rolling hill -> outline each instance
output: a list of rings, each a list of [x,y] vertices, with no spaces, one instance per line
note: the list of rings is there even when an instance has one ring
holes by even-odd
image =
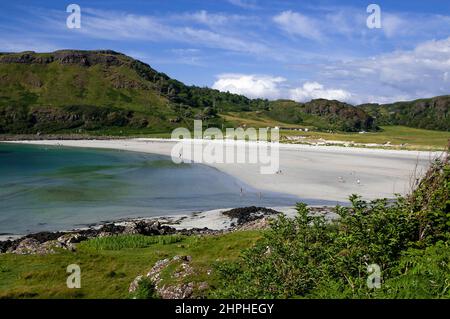
[[[307,126],[322,131],[342,131],[346,132],[377,131],[379,123],[391,122],[419,127],[424,123],[413,120],[393,120],[384,113],[391,114],[388,106],[367,105],[359,107],[337,101],[320,99],[302,103],[286,100],[269,101],[262,99],[250,99],[243,96],[204,87],[188,86],[154,69],[148,65],[123,54],[109,50],[84,51],[76,50],[62,50],[49,53],[22,52],[18,53],[0,53],[0,134],[75,133],[118,132],[168,133],[175,127],[192,127],[193,119],[203,119],[205,126],[235,126],[240,124],[230,120],[229,112],[244,118],[254,115],[265,119],[264,124],[269,126],[273,123],[283,126]],[[439,129],[448,129],[448,100],[439,105],[435,114],[445,113],[434,128]],[[399,109],[406,110],[407,106],[400,104]],[[427,128],[433,125],[431,121]]]
[[[96,51],[63,50],[50,53],[41,53],[29,52],[0,54],[0,133],[38,133],[79,132],[94,131],[109,128],[137,129],[149,132],[169,132],[172,128],[180,126],[191,126],[193,119],[202,119],[209,125],[229,124],[218,114],[226,112],[241,112],[262,111],[269,117],[287,123],[319,123],[318,128],[356,131],[362,129],[376,129],[375,125],[368,115],[352,106],[337,102],[314,101],[309,104],[281,101],[270,101],[259,99],[249,99],[243,96],[200,87],[188,86],[155,70],[148,65],[125,55],[110,50]]]
[[[401,125],[418,128],[436,130],[450,131],[450,96],[441,96],[427,99],[423,99],[407,102],[400,102],[382,105],[376,104],[372,104],[360,105],[361,108],[376,119],[379,125]]]

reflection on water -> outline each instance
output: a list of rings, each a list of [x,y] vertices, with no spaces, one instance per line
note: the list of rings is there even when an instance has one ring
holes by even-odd
[[[290,206],[300,199],[292,196],[262,192],[261,198],[258,190],[253,189],[233,178],[214,169],[203,165],[175,164],[167,157],[162,156],[119,151],[7,144],[0,144],[0,233],[17,234],[47,230],[67,229],[102,221],[128,217],[146,217],[207,210],[221,208],[253,205],[264,206]],[[240,194],[241,186],[244,190],[244,195]],[[321,202],[309,202],[314,205]]]

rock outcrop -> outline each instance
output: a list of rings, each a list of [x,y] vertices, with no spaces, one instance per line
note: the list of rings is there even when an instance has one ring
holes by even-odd
[[[258,207],[252,206],[250,207],[238,208],[232,209],[228,211],[223,212],[222,214],[232,219],[236,226],[241,226],[247,223],[262,219],[265,217],[281,214],[281,212],[271,209],[263,207]]]
[[[163,299],[189,299],[194,297],[195,291],[203,292],[207,290],[210,286],[205,282],[185,281],[186,278],[195,274],[195,269],[191,266],[192,256],[181,256],[177,255],[170,259],[169,258],[158,261],[145,276],[147,278],[153,283],[158,296]],[[130,284],[129,291],[130,293],[134,293],[138,289],[140,281],[145,277],[141,274]],[[162,274],[169,266],[175,266],[177,267],[175,272],[165,275],[170,277],[169,279],[170,284],[166,284],[167,278],[165,279]]]

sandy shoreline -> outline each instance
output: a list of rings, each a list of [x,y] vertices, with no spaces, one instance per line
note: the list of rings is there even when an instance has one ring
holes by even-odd
[[[351,148],[332,146],[315,146],[296,144],[280,144],[279,149],[280,166],[281,174],[261,175],[259,164],[239,163],[228,164],[220,163],[206,164],[234,177],[255,188],[263,191],[278,192],[297,196],[301,198],[346,202],[350,194],[359,194],[367,199],[371,199],[383,197],[392,198],[397,194],[405,194],[409,192],[416,178],[426,170],[432,160],[443,154],[438,152],[426,152],[416,151]],[[172,148],[177,142],[172,140],[139,138],[137,139],[103,140],[50,140],[12,141],[8,143],[16,143],[106,149],[110,149],[148,153],[170,156]],[[248,149],[258,147],[257,142],[246,142]],[[225,146],[228,149],[236,146],[231,141]],[[207,145],[215,142],[205,140],[200,143]],[[191,157],[186,159],[192,159],[196,156],[194,151]]]

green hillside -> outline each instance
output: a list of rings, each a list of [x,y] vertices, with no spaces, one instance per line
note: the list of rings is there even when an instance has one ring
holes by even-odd
[[[142,128],[149,132],[168,132],[175,127],[191,123],[193,119],[212,120],[215,116],[213,97],[201,93],[213,90],[189,87],[154,70],[150,66],[114,51],[66,51],[50,53],[39,53],[29,52],[0,55],[0,133],[49,133],[70,130],[77,132],[119,127],[130,129]],[[251,103],[244,97],[216,91],[218,108],[241,103]]]
[[[303,104],[290,101],[271,101],[259,99],[249,99],[243,96],[206,88],[188,86],[153,69],[148,65],[125,55],[112,51],[85,51],[64,50],[51,53],[41,53],[29,52],[0,54],[0,133],[28,134],[69,132],[74,133],[103,131],[114,132],[118,129],[133,132],[140,130],[146,133],[159,132],[170,132],[173,128],[181,126],[191,126],[194,119],[202,119],[207,126],[230,124],[218,114],[229,112],[239,112],[243,114],[254,112],[262,112],[268,118],[287,126],[291,124],[310,125],[321,130],[339,130],[344,131],[375,130],[376,126],[372,118],[363,111],[350,105],[334,101],[318,100]]]
[[[423,99],[407,102],[400,102],[382,105],[376,104],[366,104],[361,106],[365,111],[375,118],[379,125],[402,125],[417,128],[450,131],[450,96],[441,96],[428,99]]]
[[[299,103],[288,100],[282,100],[274,101],[269,103],[269,109],[266,113],[269,117],[283,122],[295,124],[300,124],[314,128],[318,130],[326,130],[352,132],[365,131],[376,131],[378,128],[373,118],[364,111],[349,104],[334,100],[318,99],[306,103]]]
[[[193,119],[202,119],[206,126],[237,126],[242,124],[239,119],[250,119],[268,126],[295,127],[306,127],[319,131],[345,132],[378,131],[380,125],[402,125],[411,127],[446,131],[450,130],[449,106],[450,96],[384,105],[368,104],[357,107],[339,101],[319,99],[304,103],[287,100],[272,101],[261,99],[250,99],[243,96],[204,87],[188,86],[156,70],[144,63],[122,54],[110,50],[96,51],[62,50],[51,53],[24,52],[20,53],[0,53],[0,133],[21,134],[52,133],[109,133],[113,136],[119,132],[134,134],[168,133],[177,126],[192,127]]]

